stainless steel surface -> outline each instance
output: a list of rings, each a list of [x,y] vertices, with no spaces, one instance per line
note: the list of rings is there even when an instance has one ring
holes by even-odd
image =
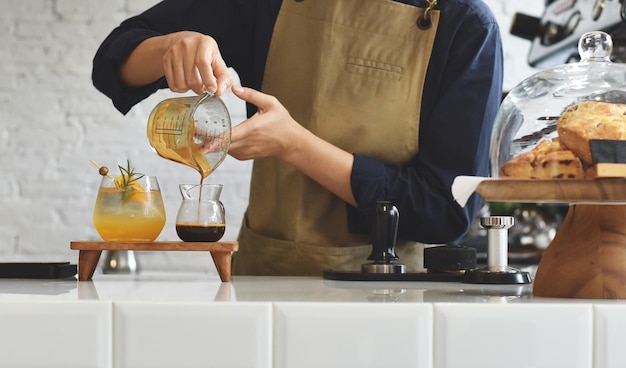
[[[387,274],[394,273],[405,273],[405,265],[397,263],[371,263],[367,264],[362,264],[362,273],[383,273]]]
[[[490,216],[481,218],[481,226],[487,229],[507,229],[511,228],[514,224],[514,218],[511,216]]]
[[[466,271],[464,282],[468,283],[489,284],[528,284],[532,282],[531,278],[528,272],[523,272],[517,269],[508,266],[508,229],[514,225],[514,219],[512,216],[491,216],[481,218],[481,225],[488,230],[488,256],[487,267],[479,269]]]
[[[488,230],[488,269],[492,271],[502,272],[508,267],[508,229],[512,227],[514,223],[514,218],[511,216],[489,216],[481,219],[481,225]]]
[[[137,264],[135,256],[134,251],[130,250],[128,251],[112,250],[114,251],[106,251],[106,255],[102,269],[103,274],[133,274],[137,272]]]

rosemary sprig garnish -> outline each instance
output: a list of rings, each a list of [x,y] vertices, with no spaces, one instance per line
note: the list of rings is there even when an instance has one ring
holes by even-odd
[[[143,177],[145,174],[136,174],[130,164],[129,160],[127,160],[127,164],[126,168],[120,165],[118,165],[121,175],[120,177],[116,179],[116,186],[126,191],[130,189],[132,184]]]

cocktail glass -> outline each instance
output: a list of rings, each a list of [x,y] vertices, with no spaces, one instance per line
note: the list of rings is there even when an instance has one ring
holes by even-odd
[[[96,229],[104,241],[111,242],[147,242],[154,241],[162,231],[166,221],[164,204],[156,176],[138,176],[131,185],[124,187],[119,187],[111,177],[103,176],[99,189],[94,209],[93,222]]]

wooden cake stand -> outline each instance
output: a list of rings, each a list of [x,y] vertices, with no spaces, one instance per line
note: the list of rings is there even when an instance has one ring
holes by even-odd
[[[626,298],[626,178],[601,178],[603,179],[559,180],[486,180],[480,183],[476,190],[486,201],[539,203],[570,203],[568,212],[556,235],[544,253],[538,266],[533,285],[533,295],[545,297],[619,299]]]
[[[208,251],[210,252],[220,278],[224,282],[229,282],[231,278],[231,258],[232,252],[238,251],[238,242],[129,242],[73,241],[70,247],[74,250],[79,250],[78,271],[78,275],[79,281],[91,280],[103,250],[125,250],[148,251]]]

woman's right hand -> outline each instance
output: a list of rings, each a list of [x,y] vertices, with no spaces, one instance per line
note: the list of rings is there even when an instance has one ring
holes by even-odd
[[[161,36],[157,36],[146,39],[135,48],[121,68],[120,76],[126,85],[133,87],[139,87],[147,85],[165,76],[170,89],[174,92],[185,92],[191,90],[198,94],[208,91],[219,95],[232,86],[233,79],[222,57],[216,42],[212,37],[197,32],[187,31],[181,31]]]
[[[164,74],[170,89],[175,92],[185,92],[191,89],[198,94],[208,91],[219,95],[232,86],[233,79],[221,55],[216,41],[211,37],[197,32],[187,31],[182,31],[167,35],[167,47],[162,59]]]

